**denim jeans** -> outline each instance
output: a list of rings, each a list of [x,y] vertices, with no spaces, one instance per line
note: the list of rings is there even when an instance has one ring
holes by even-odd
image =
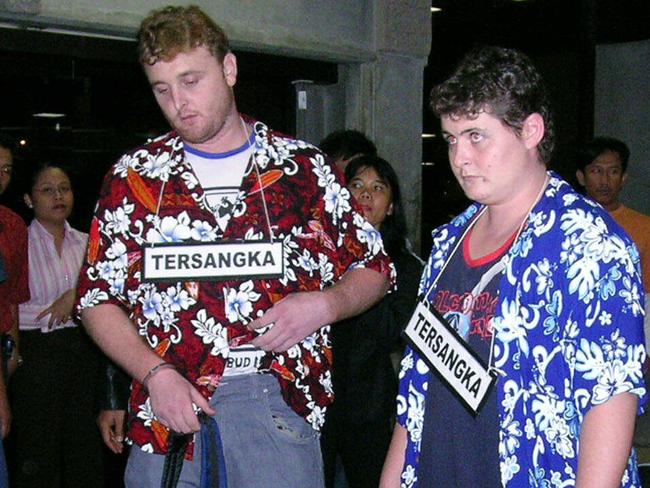
[[[211,399],[211,404],[217,413],[215,417],[221,433],[229,488],[320,488],[324,486],[319,434],[284,402],[277,379],[269,374],[253,374],[225,378]],[[125,474],[126,488],[156,488],[160,486],[165,456],[147,453],[134,446],[131,450]],[[179,488],[200,488],[201,463],[200,456],[201,449],[199,436],[197,434],[193,460],[184,462],[178,484]]]

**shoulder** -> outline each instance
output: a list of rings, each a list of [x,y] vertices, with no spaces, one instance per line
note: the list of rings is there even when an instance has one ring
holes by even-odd
[[[138,173],[142,176],[155,179],[159,179],[166,176],[175,165],[183,161],[184,156],[182,139],[176,133],[172,131],[156,138],[123,154],[111,168],[107,176],[108,178],[119,177],[126,178],[130,169]]]
[[[622,204],[621,207],[611,214],[616,219],[618,213],[622,214],[625,218],[629,220],[633,220],[643,225],[650,226],[650,216],[647,215],[633,209]]]
[[[16,213],[12,210],[7,207],[0,205],[0,220],[6,227],[8,233],[12,232],[20,234],[27,234],[27,228],[23,219]]]
[[[577,192],[564,180],[554,174],[540,206],[536,208],[531,216],[535,228],[535,234],[540,237],[546,234],[541,230],[545,227],[552,228],[560,235],[573,240],[577,239],[582,244],[588,241],[614,239],[621,239],[627,246],[631,243],[630,239],[610,214],[590,199]]]
[[[270,156],[274,156],[279,158],[286,157],[290,157],[315,158],[313,157],[325,158],[324,154],[317,147],[310,143],[270,128],[262,122],[253,121],[253,129],[256,135],[256,143],[259,150],[265,150]]]

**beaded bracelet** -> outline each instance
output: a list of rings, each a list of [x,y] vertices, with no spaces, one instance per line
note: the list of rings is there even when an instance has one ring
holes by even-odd
[[[166,361],[162,361],[151,368],[144,377],[141,382],[144,387],[147,388],[147,382],[158,372],[164,369],[176,369],[174,365],[167,362]]]

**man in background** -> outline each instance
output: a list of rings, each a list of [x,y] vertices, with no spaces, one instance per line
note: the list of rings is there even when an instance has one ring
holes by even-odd
[[[375,145],[366,135],[359,131],[355,130],[339,130],[331,133],[324,138],[319,144],[319,148],[331,158],[334,160],[334,163],[343,173],[349,161],[355,157],[362,155],[369,155],[374,156],[378,153]]]
[[[630,236],[638,248],[641,257],[642,275],[643,282],[646,293],[646,314],[644,326],[646,338],[646,349],[650,347],[650,322],[648,314],[648,298],[647,294],[650,290],[650,217],[634,210],[622,204],[619,199],[620,193],[628,177],[627,169],[630,153],[629,149],[623,141],[609,137],[597,137],[585,145],[579,153],[578,160],[579,167],[576,173],[579,184],[584,185],[587,195],[603,206],[617,222]]]
[[[29,300],[27,230],[23,220],[7,207],[0,205],[0,258],[3,263],[5,279],[0,282],[0,335],[3,356],[0,362],[2,370],[0,374],[0,436],[4,439],[8,435],[11,423],[11,413],[8,400],[5,380],[14,372],[20,361],[18,345],[18,305]],[[11,180],[13,169],[13,153],[14,145],[10,138],[0,133],[0,195],[6,190]],[[6,467],[4,459],[4,452],[0,453],[0,486],[6,486]],[[0,441],[0,451],[4,449]]]

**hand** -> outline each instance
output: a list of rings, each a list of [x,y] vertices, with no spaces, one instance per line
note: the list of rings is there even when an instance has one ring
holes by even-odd
[[[327,323],[333,318],[331,306],[324,292],[302,292],[289,295],[278,302],[261,316],[247,326],[251,329],[260,329],[270,325],[270,329],[250,342],[255,346],[267,351],[283,352],[295,345]]]
[[[70,320],[75,298],[75,289],[71,289],[63,294],[48,307],[40,312],[36,319],[38,320],[50,314],[50,317],[48,323],[48,328],[50,329],[55,326]]]
[[[216,413],[210,406],[207,400],[186,379],[173,369],[162,369],[149,378],[146,385],[149,391],[152,411],[160,422],[174,432],[182,434],[200,431],[200,423],[194,409],[194,405],[212,417]]]
[[[5,386],[4,384],[4,380],[0,378],[0,437],[3,439],[7,437],[9,433],[12,419],[11,412]]]
[[[106,446],[113,452],[120,455],[123,451],[124,432],[125,422],[125,410],[101,410],[97,419],[98,426],[103,440]]]

